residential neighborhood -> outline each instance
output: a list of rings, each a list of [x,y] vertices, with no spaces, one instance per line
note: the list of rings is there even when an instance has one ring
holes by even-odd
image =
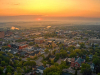
[[[62,27],[54,25],[47,29],[47,27],[43,27],[27,29],[22,29],[16,30],[18,29],[13,30],[9,29],[4,29],[1,31],[0,32],[0,75],[98,75],[96,74],[100,73],[100,29],[99,31],[100,26],[96,29],[92,28],[95,26],[92,27],[88,26],[62,26]]]

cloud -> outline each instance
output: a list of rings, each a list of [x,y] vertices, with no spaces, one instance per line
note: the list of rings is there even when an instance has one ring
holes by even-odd
[[[17,29],[15,30],[19,30],[20,29],[12,26],[11,29],[13,30]]]
[[[52,26],[47,26],[47,30],[48,29]]]

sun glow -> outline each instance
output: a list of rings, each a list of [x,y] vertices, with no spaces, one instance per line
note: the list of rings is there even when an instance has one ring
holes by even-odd
[[[97,17],[95,16],[99,17],[98,16],[100,17],[100,10],[97,9],[100,9],[100,0],[1,0],[0,3],[0,16],[9,16],[24,15],[46,15],[48,14],[50,16],[65,16],[63,17],[68,16],[76,16],[91,17]],[[40,20],[42,19],[37,19]]]
[[[39,21],[43,19],[39,18],[37,20]]]

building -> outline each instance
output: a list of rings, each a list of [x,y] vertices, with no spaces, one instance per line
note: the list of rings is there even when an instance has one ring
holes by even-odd
[[[43,66],[39,66],[37,69],[36,73],[40,73],[43,74],[43,72],[46,68]]]
[[[0,31],[0,38],[4,38],[5,36],[5,35],[4,31]]]
[[[10,36],[14,33],[9,30],[7,30],[5,34],[5,36]]]
[[[83,59],[79,57],[80,58],[71,58],[71,67],[76,69],[80,68],[82,63],[85,63],[85,59]]]
[[[53,56],[52,54],[49,59],[52,60],[56,59],[55,58],[54,54]]]
[[[16,43],[12,44],[8,44],[9,47],[12,48],[22,49],[28,47],[28,44],[25,44]]]
[[[89,43],[93,43],[91,44],[95,43],[100,44],[100,39],[89,39]]]
[[[40,38],[35,38],[35,44],[40,44],[44,42],[44,38],[42,37],[38,37]]]
[[[41,54],[40,51],[37,51],[35,52],[31,54],[30,53],[30,58],[35,58],[35,57],[40,55]]]
[[[22,51],[21,53],[20,51],[20,56],[27,57],[30,55],[26,52],[24,51]]]

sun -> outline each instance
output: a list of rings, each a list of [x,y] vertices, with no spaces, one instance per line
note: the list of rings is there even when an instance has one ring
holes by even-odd
[[[42,19],[40,18],[36,19],[39,21]]]

